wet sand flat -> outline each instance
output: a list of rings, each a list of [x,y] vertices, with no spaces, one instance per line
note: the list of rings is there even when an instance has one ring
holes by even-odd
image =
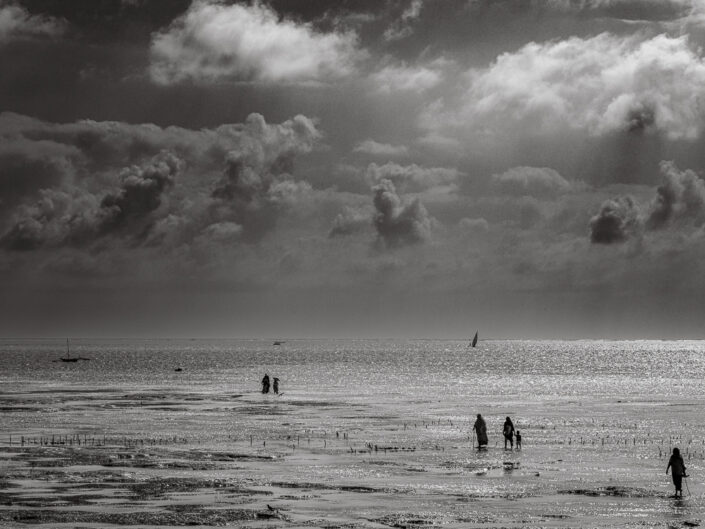
[[[643,376],[626,391],[607,391],[610,375],[590,378],[590,383],[559,376],[531,393],[483,395],[480,388],[472,389],[472,404],[466,393],[412,387],[409,380],[397,381],[396,390],[385,392],[375,385],[353,393],[334,385],[312,388],[303,380],[287,385],[282,396],[260,394],[245,372],[241,383],[226,384],[220,379],[206,381],[201,372],[181,374],[180,384],[132,383],[83,384],[77,369],[61,380],[45,378],[5,381],[0,397],[4,425],[0,437],[0,527],[178,527],[182,526],[311,527],[693,527],[705,522],[702,477],[705,455],[701,385],[676,394],[654,391],[662,385]],[[672,446],[681,446],[691,476],[684,500],[670,499],[673,489],[664,469]],[[471,423],[478,408],[487,419],[491,442],[486,452],[474,450]],[[523,450],[503,450],[501,423],[509,413],[523,434]],[[530,386],[530,375],[514,374],[520,388]],[[253,374],[271,366],[251,366]]]

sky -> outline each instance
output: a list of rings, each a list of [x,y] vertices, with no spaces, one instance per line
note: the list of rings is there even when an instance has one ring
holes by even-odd
[[[483,338],[684,338],[705,338],[705,181],[705,0],[314,0],[228,1],[206,0],[0,0],[0,334],[4,336],[353,337],[469,338],[478,330]]]

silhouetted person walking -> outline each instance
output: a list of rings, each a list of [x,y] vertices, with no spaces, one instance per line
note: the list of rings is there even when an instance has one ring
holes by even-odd
[[[671,470],[672,478],[675,488],[675,493],[674,497],[682,497],[682,481],[683,477],[687,477],[686,470],[683,459],[678,448],[674,448],[667,467],[666,472],[668,474],[669,467]]]
[[[513,438],[515,430],[512,422],[510,417],[506,417],[506,419],[503,427],[504,443],[504,449],[507,450],[507,442],[511,443],[509,447],[513,449]]]
[[[269,375],[265,374],[262,380],[262,393],[265,394],[269,393],[270,387],[270,382]]]
[[[476,433],[478,441],[478,449],[480,449],[487,446],[488,442],[487,432],[486,425],[485,421],[479,413],[473,427]]]
[[[515,436],[516,440],[516,446],[517,450],[521,450],[522,446],[522,442],[521,444],[522,438],[519,430],[516,430]]]
[[[273,392],[274,394],[278,394],[279,392],[279,378],[275,377],[273,379]]]

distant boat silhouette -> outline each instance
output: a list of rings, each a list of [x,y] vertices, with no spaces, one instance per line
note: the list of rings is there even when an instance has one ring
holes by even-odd
[[[471,347],[476,347],[478,340],[478,332],[476,332],[473,339],[471,343]]]
[[[274,341],[273,345],[277,346],[281,345],[285,343],[284,341]]]
[[[70,363],[81,361],[86,361],[90,360],[90,358],[80,357],[71,357],[70,355],[69,340],[67,337],[66,344],[66,355],[65,357],[61,357],[57,360],[54,360],[54,362],[58,361],[65,362],[72,362]]]

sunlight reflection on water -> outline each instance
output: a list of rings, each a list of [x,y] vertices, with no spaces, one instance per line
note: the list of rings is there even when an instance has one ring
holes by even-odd
[[[522,499],[525,514],[545,521],[545,512],[574,517],[644,517],[660,522],[671,516],[702,514],[702,507],[689,506],[684,513],[661,502],[671,485],[664,473],[667,454],[675,443],[686,449],[689,471],[699,476],[705,466],[705,429],[701,411],[705,398],[705,345],[700,342],[560,342],[484,341],[474,350],[463,341],[324,340],[316,341],[288,340],[280,347],[267,340],[182,341],[176,340],[72,340],[72,353],[92,360],[68,364],[51,362],[64,353],[60,342],[38,341],[0,342],[4,364],[0,377],[5,402],[14,399],[16,410],[4,415],[4,432],[91,431],[119,435],[180,435],[200,449],[229,446],[235,439],[249,450],[250,435],[257,443],[250,449],[278,455],[280,463],[250,465],[247,475],[258,482],[344,483],[395,491],[412,491],[431,503],[437,494],[458,501]],[[500,430],[505,415],[512,415],[525,440],[523,452],[503,452]],[[478,412],[486,416],[491,437],[488,453],[473,452],[470,423]],[[259,394],[259,381],[264,373],[281,378],[282,397]],[[517,522],[511,503],[502,504],[509,522]],[[693,481],[692,494],[702,506],[703,489]],[[397,510],[416,508],[411,504],[399,503]]]

